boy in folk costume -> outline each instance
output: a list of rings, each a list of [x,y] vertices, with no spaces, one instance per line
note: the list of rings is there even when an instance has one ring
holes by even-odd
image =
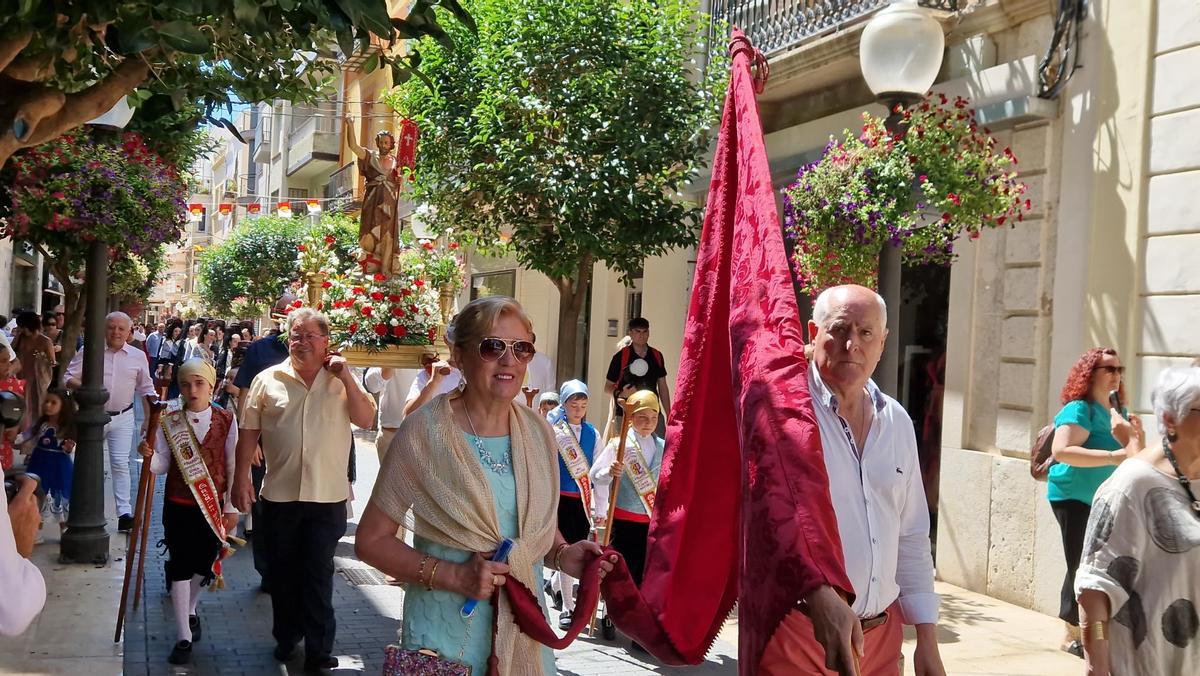
[[[658,397],[651,391],[639,390],[626,399],[630,406],[631,426],[627,435],[624,462],[617,462],[617,451],[620,439],[613,438],[595,459],[590,475],[594,485],[595,505],[594,513],[601,524],[607,516],[611,484],[615,475],[621,475],[614,513],[610,544],[624,556],[632,579],[640,586],[644,570],[650,515],[653,508],[664,448],[663,438],[654,435],[661,409]]]
[[[203,359],[193,358],[183,363],[178,370],[180,398],[169,403],[161,418],[153,452],[144,441],[138,451],[150,461],[150,469],[155,475],[167,474],[162,516],[169,559],[165,565],[180,639],[168,657],[171,664],[187,664],[190,660],[193,643],[201,638],[201,626],[196,612],[201,587],[216,579],[218,588],[223,586],[220,560],[233,551],[225,537],[236,527],[239,515],[229,499],[235,468],[235,455],[238,432],[232,413],[211,404],[216,378],[215,368]]]
[[[588,388],[580,380],[571,380],[563,384],[556,398],[561,403],[546,416],[553,429],[559,454],[560,494],[557,514],[559,530],[570,544],[587,539],[591,529],[590,513],[592,500],[592,486],[589,474],[592,467],[592,459],[599,453],[601,445],[599,433],[594,426],[584,420],[588,405]],[[563,572],[555,572],[552,581],[553,592],[563,598],[559,626],[564,630],[570,627],[575,605],[574,591],[575,579]]]

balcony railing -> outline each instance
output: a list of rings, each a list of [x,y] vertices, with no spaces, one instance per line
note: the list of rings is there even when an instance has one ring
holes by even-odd
[[[331,174],[329,182],[325,189],[325,197],[330,199],[347,197],[352,199],[356,190],[355,180],[356,176],[352,169],[355,162],[349,162]]]
[[[728,37],[728,32],[717,36],[716,28],[722,20],[729,26],[736,26],[742,29],[758,49],[768,56],[794,48],[807,41],[857,22],[887,5],[889,0],[712,0],[709,11],[714,21],[709,33],[714,37],[716,48],[721,48]],[[962,4],[962,0],[918,0],[921,6],[946,11],[955,11]]]

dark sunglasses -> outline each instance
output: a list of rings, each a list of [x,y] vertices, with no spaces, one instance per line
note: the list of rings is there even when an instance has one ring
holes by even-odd
[[[511,349],[513,355],[516,360],[522,363],[529,363],[537,352],[533,343],[525,340],[505,340],[492,337],[482,339],[479,346],[480,357],[485,361],[492,362],[501,359],[505,351]]]
[[[1119,375],[1123,375],[1125,370],[1125,366],[1116,366],[1103,365],[1095,367],[1097,371],[1102,370],[1110,374],[1115,373]]]

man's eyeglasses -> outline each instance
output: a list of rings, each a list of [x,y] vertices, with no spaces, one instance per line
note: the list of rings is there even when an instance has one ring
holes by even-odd
[[[489,337],[482,340],[479,346],[480,357],[485,361],[492,362],[501,359],[505,351],[511,349],[514,358],[522,363],[529,363],[537,352],[533,343],[525,340],[504,340],[499,338]]]
[[[289,335],[289,342],[314,342],[322,338],[328,338],[328,334],[318,333],[293,333]]]
[[[1095,367],[1097,371],[1103,371],[1112,374],[1123,375],[1125,368],[1124,366],[1116,366],[1103,365]]]

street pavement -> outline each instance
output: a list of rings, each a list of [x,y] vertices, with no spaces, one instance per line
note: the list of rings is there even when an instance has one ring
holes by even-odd
[[[222,676],[302,673],[300,660],[283,666],[272,659],[270,597],[260,593],[249,547],[226,561],[226,589],[203,595],[199,608],[204,635],[193,651],[193,665],[174,668],[165,660],[176,639],[162,568],[164,557],[154,548],[147,557],[145,595],[140,609],[129,615],[123,644],[113,644],[112,636],[124,562],[125,537],[113,535],[113,558],[106,567],[57,565],[57,533],[47,532],[46,544],[38,547],[35,558],[46,575],[51,594],[45,611],[29,631],[17,638],[0,639],[0,674],[197,674]],[[1054,649],[1061,627],[1056,619],[941,583],[937,585],[943,601],[939,639],[948,674],[1022,676],[1082,673],[1082,661]],[[335,652],[341,663],[335,674],[380,674],[384,647],[395,640],[402,612],[403,589],[382,584],[378,573],[353,557],[353,533],[379,468],[371,434],[357,433],[358,480],[349,529],[337,552],[334,600],[338,624]],[[666,668],[630,653],[623,638],[614,643],[582,638],[556,656],[560,674],[583,676],[606,674],[694,674],[698,676],[736,675],[737,617],[727,622],[705,663],[689,668]],[[914,674],[911,659],[914,644],[910,629],[905,646],[905,674]],[[156,517],[151,533],[151,545],[162,538],[161,524]],[[161,514],[161,480],[155,512]]]

